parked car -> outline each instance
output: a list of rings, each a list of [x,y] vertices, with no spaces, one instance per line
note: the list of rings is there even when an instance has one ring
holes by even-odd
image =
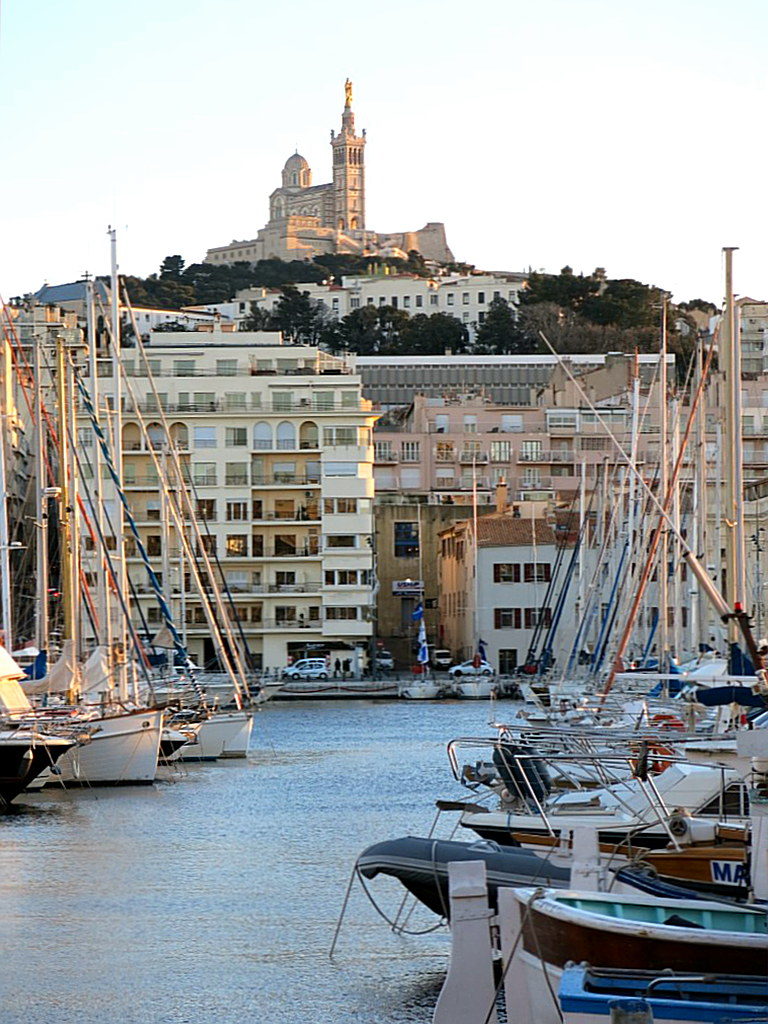
[[[283,679],[327,679],[329,675],[328,666],[324,658],[305,658],[298,660],[292,664],[283,668],[281,674]]]
[[[451,666],[453,659],[449,650],[445,649],[434,649],[430,654],[430,662],[433,668],[439,670],[446,670]]]
[[[376,668],[385,671],[393,671],[395,666],[394,660],[392,655],[388,650],[378,650],[375,657],[376,664]]]
[[[491,676],[495,673],[493,667],[486,661],[480,661],[479,665],[475,665],[474,658],[449,668],[449,675],[455,678],[459,678],[463,676]]]

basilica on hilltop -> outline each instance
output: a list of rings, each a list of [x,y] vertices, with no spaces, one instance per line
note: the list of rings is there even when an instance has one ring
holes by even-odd
[[[332,182],[313,186],[311,169],[305,158],[295,152],[283,166],[281,185],[269,196],[269,221],[253,239],[212,248],[207,251],[205,262],[222,265],[244,260],[251,262],[272,257],[288,260],[309,258],[326,253],[347,253],[405,258],[410,250],[418,250],[425,258],[445,263],[454,261],[442,223],[432,221],[419,230],[383,234],[367,230],[365,218],[365,158],[366,132],[357,135],[352,107],[352,84],[348,79],[345,83],[345,101],[339,133],[331,131],[332,167]]]

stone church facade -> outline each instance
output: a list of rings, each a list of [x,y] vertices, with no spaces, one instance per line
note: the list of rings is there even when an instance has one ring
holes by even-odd
[[[416,248],[425,258],[445,263],[454,261],[447,243],[444,225],[438,222],[428,223],[420,230],[387,234],[368,231],[365,221],[365,156],[366,132],[357,135],[352,107],[352,83],[345,82],[345,101],[340,132],[331,132],[332,164],[332,182],[313,186],[311,169],[305,158],[295,152],[283,166],[281,184],[269,197],[269,222],[257,233],[257,238],[208,249],[204,262],[220,265],[276,257],[284,260],[307,259],[326,253],[350,253],[364,255],[407,256],[408,251]]]

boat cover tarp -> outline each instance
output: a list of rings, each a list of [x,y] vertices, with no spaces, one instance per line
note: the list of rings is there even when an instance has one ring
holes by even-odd
[[[764,709],[768,706],[765,699],[747,686],[740,686],[732,685],[707,688],[696,688],[696,701],[704,706],[710,707],[723,706],[734,703],[746,707],[752,707]]]

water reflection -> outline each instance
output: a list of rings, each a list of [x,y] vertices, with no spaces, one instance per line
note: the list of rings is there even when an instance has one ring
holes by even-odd
[[[429,1020],[445,966],[449,940],[445,931],[419,936],[394,936],[358,887],[353,891],[334,961],[327,957],[356,854],[372,842],[405,834],[426,834],[433,819],[435,799],[459,793],[447,769],[444,744],[455,734],[484,733],[487,708],[474,704],[270,705],[257,718],[250,762],[195,765],[155,786],[27,794],[13,812],[0,820],[0,943],[3,949],[0,1021],[30,1024],[102,1024],[106,1021],[212,1024],[242,1020],[295,1024],[404,1024]],[[375,900],[394,918],[403,892],[391,879],[375,879]],[[420,909],[408,921],[413,931],[433,924],[435,918]]]

